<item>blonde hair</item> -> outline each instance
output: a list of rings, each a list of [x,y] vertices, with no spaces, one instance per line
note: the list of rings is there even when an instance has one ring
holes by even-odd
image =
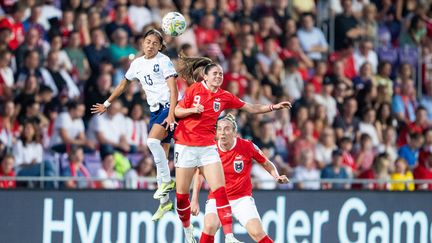
[[[236,119],[234,115],[230,113],[228,113],[228,114],[219,120],[220,121],[226,121],[230,123],[233,127],[234,131],[237,131],[237,126]]]

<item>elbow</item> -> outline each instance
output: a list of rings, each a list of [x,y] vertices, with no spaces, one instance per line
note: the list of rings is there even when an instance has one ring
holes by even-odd
[[[175,117],[178,118],[184,118],[182,117],[181,117],[181,113],[178,108],[175,108],[174,113]]]

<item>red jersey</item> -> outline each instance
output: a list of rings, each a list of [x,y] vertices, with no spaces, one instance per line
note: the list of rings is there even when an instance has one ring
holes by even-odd
[[[20,22],[15,22],[14,19],[10,18],[3,18],[0,22],[0,27],[4,27],[10,29],[12,33],[12,37],[8,44],[9,44],[9,47],[13,50],[17,49],[20,44],[24,41],[24,34],[25,36],[23,24]]]
[[[0,183],[0,188],[15,188],[16,186],[16,181],[12,179],[13,180],[1,180]],[[14,177],[16,176],[14,171],[13,170],[8,173],[4,173],[1,167],[0,169],[0,176]]]
[[[210,91],[205,82],[199,82],[190,86],[186,91],[183,99],[177,104],[183,108],[190,108],[199,105],[204,106],[204,111],[200,114],[196,114],[190,115],[180,120],[174,134],[174,136],[176,143],[189,146],[210,146],[215,144],[216,126],[217,120],[222,111],[226,109],[238,109],[244,106],[245,102],[227,91],[219,89],[214,93]]]
[[[250,141],[240,138],[236,138],[233,148],[228,151],[223,151],[218,145],[218,152],[220,156],[224,170],[227,196],[229,200],[235,200],[242,197],[252,195],[252,185],[250,173],[252,168],[253,163],[252,159],[261,164],[268,160],[263,154],[259,148]],[[213,193],[210,192],[208,198],[214,198]]]

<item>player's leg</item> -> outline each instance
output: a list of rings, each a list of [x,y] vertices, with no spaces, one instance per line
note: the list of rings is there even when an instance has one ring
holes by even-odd
[[[158,209],[155,213],[151,219],[155,221],[158,220],[167,212],[173,209],[173,202],[169,198],[169,192],[175,188],[175,181],[171,180],[170,171],[168,165],[167,155],[166,150],[168,145],[169,150],[169,143],[167,145],[163,142],[169,141],[171,137],[167,137],[168,133],[161,124],[167,115],[167,111],[162,109],[161,111],[151,113],[150,128],[150,132],[147,141],[147,145],[152,154],[153,155],[156,167],[158,188],[155,193],[153,197],[160,200],[160,204]]]
[[[193,147],[186,146],[184,145],[176,144],[174,148],[174,161],[176,168],[176,182],[177,180],[176,193],[177,204],[176,206],[178,215],[182,223],[184,230],[187,243],[196,243],[193,232],[194,231],[193,226],[190,222],[191,211],[190,202],[189,195],[190,197],[190,187],[193,177],[196,172],[196,167],[199,166],[199,162],[197,159],[196,154],[197,154]]]
[[[265,232],[262,225],[260,217],[253,198],[249,196],[246,196],[233,201],[232,201],[231,205],[232,205],[233,214],[246,229],[251,238],[256,242],[263,243],[272,243],[273,241]]]
[[[246,225],[246,230],[247,228],[248,233],[252,239],[256,242],[263,243],[273,243],[273,241],[265,232],[263,228],[262,224],[260,220],[256,218],[249,220]]]
[[[220,222],[217,213],[216,203],[215,199],[211,199],[207,201],[205,209],[204,226],[201,236],[200,241],[200,243],[214,243],[214,236],[219,228],[220,226]]]
[[[157,172],[158,188],[153,197],[156,199],[162,199],[161,203],[163,203],[169,199],[168,193],[175,188],[175,182],[171,180],[166,153],[162,143],[165,142],[168,134],[167,130],[161,125],[168,114],[168,110],[162,108],[157,112],[153,112],[151,115],[150,126],[150,130],[147,141],[147,145],[153,156],[156,166]]]
[[[202,173],[206,179],[207,182],[214,195],[216,202],[218,216],[222,225],[223,230],[225,235],[225,242],[241,242],[234,238],[232,231],[232,213],[231,209],[226,192],[225,183],[225,179],[223,170],[218,153],[215,149],[210,148],[206,151],[203,151],[201,155],[203,166],[201,167]]]
[[[193,227],[190,222],[190,218],[191,212],[189,195],[190,191],[190,187],[193,177],[195,173],[195,168],[180,168],[176,167],[176,178],[177,184],[176,188],[177,194],[176,192],[177,205],[176,207],[179,218],[181,220],[184,230],[187,243],[196,243],[193,233]]]

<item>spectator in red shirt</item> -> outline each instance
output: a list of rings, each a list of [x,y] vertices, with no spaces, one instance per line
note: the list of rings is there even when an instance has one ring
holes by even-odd
[[[416,117],[415,121],[410,123],[403,127],[404,128],[400,131],[397,143],[399,147],[404,145],[407,144],[407,139],[409,134],[412,133],[418,133],[423,134],[426,129],[431,125],[431,121],[428,120],[428,116],[426,108],[422,106],[421,106],[416,109]]]
[[[310,78],[309,83],[313,84],[315,88],[315,93],[321,93],[322,89],[322,84],[325,76],[327,72],[327,63],[324,61],[317,61],[314,66],[315,68],[315,72],[311,79]]]
[[[296,166],[301,164],[301,156],[302,152],[307,150],[310,151],[314,151],[315,146],[316,142],[316,138],[314,136],[314,124],[312,120],[308,120],[303,124],[302,124],[300,136],[294,140],[294,141],[291,145],[291,150],[290,154],[292,159],[291,163],[292,167],[296,167]],[[314,161],[315,159],[315,154],[313,159]]]
[[[372,168],[368,170],[361,173],[357,178],[360,179],[369,179],[382,180],[386,180],[390,179],[389,171],[390,161],[388,158],[388,155],[384,153],[377,156],[374,161]],[[353,184],[352,188],[357,189],[381,190],[385,190],[389,189],[389,185],[387,182],[377,183],[379,182],[375,182],[373,183]]]
[[[11,16],[4,18],[0,21],[0,27],[5,27],[11,29],[12,33],[12,38],[9,42],[9,47],[13,50],[15,50],[24,40],[24,29],[23,25],[21,21],[24,16],[24,8],[20,7],[17,2],[13,7],[11,12]]]
[[[7,177],[16,177],[14,169],[13,171],[14,163],[14,159],[13,155],[6,155],[1,162],[0,167],[0,178],[4,176]],[[10,179],[6,180],[0,180],[0,188],[15,188],[16,186],[16,181],[12,179],[13,180],[8,180]]]
[[[200,25],[195,28],[196,43],[201,50],[205,50],[208,48],[206,48],[208,44],[213,43],[219,38],[219,33],[218,31],[214,29],[215,23],[215,17],[213,14],[209,13],[202,17],[202,19]]]
[[[224,56],[229,56],[233,55],[233,52],[238,48],[239,44],[236,33],[236,31],[234,23],[227,17],[223,17],[221,21],[219,29],[220,29],[220,37],[219,39],[222,50]]]
[[[224,74],[224,81],[225,81],[222,86],[222,89],[227,89],[229,83],[234,82],[238,84],[238,97],[243,97],[245,93],[246,88],[248,85],[248,77],[252,77],[251,75],[247,73],[246,68],[243,64],[243,60],[242,53],[240,52],[235,52],[231,57],[229,61],[229,70],[228,72]]]
[[[415,180],[432,180],[432,153],[428,151],[425,150],[421,150],[419,156],[419,162],[418,167],[414,168],[413,173]],[[416,184],[416,189],[419,190],[427,190],[432,191],[432,183],[418,183],[420,184]]]
[[[342,151],[342,156],[343,160],[342,162],[344,166],[346,166],[348,174],[352,177],[357,174],[357,171],[356,162],[351,152],[353,147],[353,143],[350,137],[345,136],[341,138],[339,142],[339,146]]]
[[[293,35],[288,38],[288,39],[280,55],[280,57],[284,60],[288,59],[289,58],[294,58],[298,61],[299,65],[299,72],[301,73],[303,80],[308,80],[308,69],[313,67],[313,62],[305,53],[301,47],[299,39],[297,35]]]
[[[355,67],[354,60],[354,54],[353,56],[354,50],[353,46],[351,43],[347,43],[343,49],[330,55],[329,60],[335,64],[332,65],[336,65],[337,61],[342,63],[342,71],[343,75],[349,79],[350,79],[354,78],[357,74]]]

